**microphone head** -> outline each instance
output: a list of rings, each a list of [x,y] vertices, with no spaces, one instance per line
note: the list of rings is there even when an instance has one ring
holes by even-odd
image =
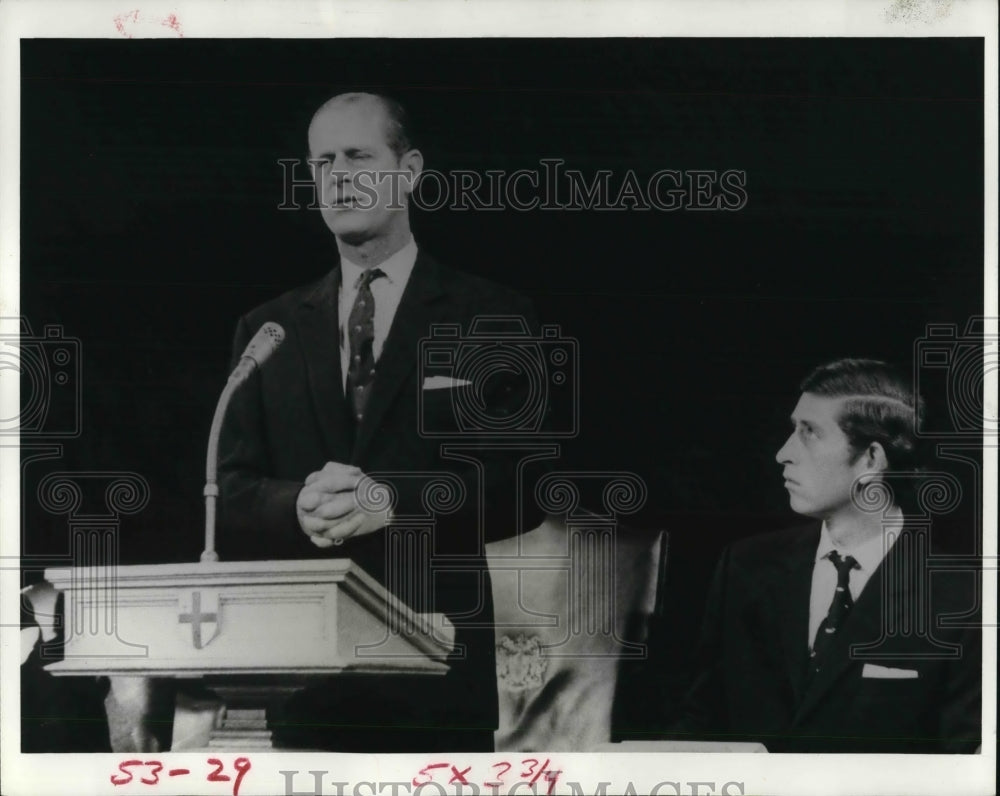
[[[285,333],[282,327],[274,322],[268,322],[263,325],[250,342],[243,353],[242,359],[250,359],[258,367],[262,366],[265,361],[271,356],[284,340]]]

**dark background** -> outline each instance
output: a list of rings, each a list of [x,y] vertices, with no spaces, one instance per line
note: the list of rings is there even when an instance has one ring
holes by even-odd
[[[428,169],[539,169],[540,158],[555,157],[591,176],[596,170],[729,169],[746,171],[749,202],[740,212],[414,212],[418,244],[449,264],[513,287],[533,297],[543,322],[556,323],[579,344],[581,434],[564,445],[563,468],[636,471],[649,485],[648,504],[630,523],[673,531],[672,585],[690,607],[700,605],[713,561],[726,540],[794,522],[773,456],[785,438],[800,379],[817,363],[845,356],[874,356],[909,364],[928,323],[964,324],[983,306],[983,47],[980,39],[488,40],[156,41],[25,40],[22,44],[21,305],[37,336],[47,323],[82,342],[82,435],[63,441],[62,457],[25,467],[25,555],[65,554],[67,519],[41,510],[31,490],[50,471],[135,470],[151,484],[150,506],[120,526],[123,563],[196,560],[201,548],[205,441],[216,399],[227,375],[232,333],[241,313],[287,289],[317,278],[335,262],[335,242],[315,211],[281,211],[283,158],[305,157],[307,123],[318,104],[343,89],[389,91],[408,105]],[[970,544],[971,501],[951,521],[959,546]],[[946,395],[926,396],[940,413]],[[972,489],[971,468],[955,470]]]

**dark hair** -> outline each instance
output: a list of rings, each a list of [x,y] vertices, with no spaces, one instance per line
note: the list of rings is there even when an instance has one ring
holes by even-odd
[[[364,100],[375,100],[379,102],[386,114],[386,142],[399,158],[413,147],[410,131],[410,122],[407,112],[400,102],[384,94],[361,92],[347,92],[335,96],[324,102],[316,112],[313,118],[330,105],[336,103],[351,103]]]
[[[816,368],[799,384],[802,392],[845,399],[837,423],[846,436],[855,460],[873,442],[880,442],[889,464],[883,478],[893,491],[895,502],[906,508],[911,506],[917,484],[913,475],[923,470],[922,453],[916,431],[923,418],[923,403],[913,389],[910,380],[897,369],[886,362],[869,359],[841,359]],[[905,477],[892,477],[905,472]]]

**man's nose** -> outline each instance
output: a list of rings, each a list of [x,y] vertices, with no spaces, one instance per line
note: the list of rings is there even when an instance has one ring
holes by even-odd
[[[776,452],[776,461],[780,464],[785,464],[791,462],[791,448],[793,441],[793,435],[790,435],[780,449]]]

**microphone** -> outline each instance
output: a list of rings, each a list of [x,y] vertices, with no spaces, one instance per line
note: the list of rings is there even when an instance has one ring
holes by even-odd
[[[230,376],[230,380],[241,382],[248,378],[255,367],[260,368],[282,343],[285,335],[283,328],[279,324],[272,322],[266,322],[251,340],[242,354],[239,362]]]
[[[217,484],[218,446],[223,419],[230,400],[237,388],[249,378],[255,368],[260,368],[274,353],[284,340],[285,332],[279,324],[267,321],[258,331],[248,344],[220,396],[213,419],[209,435],[206,468],[206,484],[203,492],[206,502],[205,548],[200,559],[202,563],[219,561],[215,548],[216,499],[219,493]]]

